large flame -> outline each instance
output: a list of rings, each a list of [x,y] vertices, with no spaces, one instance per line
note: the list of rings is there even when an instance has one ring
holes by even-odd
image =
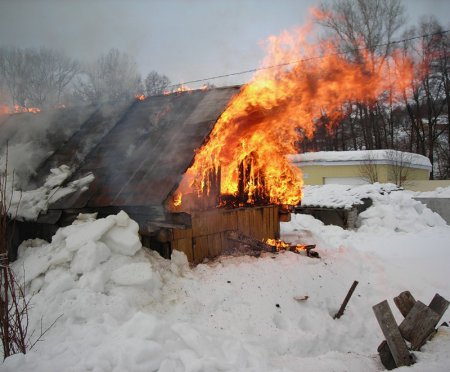
[[[393,87],[403,88],[411,78],[411,64],[396,59],[395,55],[381,61],[372,55],[364,54],[358,63],[351,61],[349,57],[335,52],[331,43],[311,44],[307,42],[305,30],[300,29],[291,33],[285,32],[278,37],[270,37],[268,41],[268,55],[262,65],[268,67],[257,72],[250,83],[244,86],[217,122],[207,142],[197,151],[194,163],[188,170],[176,194],[194,193],[205,196],[215,191],[211,179],[220,177],[220,194],[235,196],[243,192],[247,198],[246,203],[253,203],[256,194],[265,196],[270,203],[296,205],[301,201],[302,178],[300,170],[292,166],[285,155],[296,152],[295,143],[305,137],[311,138],[319,121],[325,118],[327,125],[332,125],[342,118],[345,105],[356,101],[373,102],[380,94]],[[285,64],[274,69],[268,66]],[[320,58],[308,58],[322,55]],[[181,201],[178,195],[177,204]]]

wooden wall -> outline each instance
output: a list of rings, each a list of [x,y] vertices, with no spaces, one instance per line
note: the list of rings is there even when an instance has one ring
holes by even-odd
[[[172,249],[175,249],[184,252],[187,256],[190,262],[198,263],[202,262],[204,258],[211,258],[221,254],[224,249],[228,248],[230,243],[225,236],[225,232],[229,230],[239,230],[243,233],[257,239],[274,238],[279,238],[280,230],[278,206],[265,206],[246,208],[231,209],[227,210],[223,209],[217,209],[200,212],[194,212],[192,215],[192,227],[188,229],[173,229]]]

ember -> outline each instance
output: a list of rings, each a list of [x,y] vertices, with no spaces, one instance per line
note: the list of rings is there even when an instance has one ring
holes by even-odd
[[[139,94],[135,95],[135,98],[140,101],[143,101],[145,99],[145,95],[143,94]]]

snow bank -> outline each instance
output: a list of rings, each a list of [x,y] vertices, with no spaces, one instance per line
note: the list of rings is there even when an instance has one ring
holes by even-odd
[[[44,328],[61,316],[34,349],[25,355],[16,355],[6,359],[0,370],[5,371],[176,371],[315,371],[378,371],[383,369],[375,352],[383,337],[372,311],[372,305],[388,298],[398,323],[402,318],[391,299],[408,288],[418,300],[428,303],[436,292],[450,299],[448,271],[450,228],[423,206],[411,199],[411,193],[400,191],[383,195],[378,193],[373,205],[361,217],[359,229],[350,231],[334,226],[326,226],[309,215],[294,215],[291,222],[281,224],[282,238],[293,243],[315,243],[322,259],[314,259],[288,252],[277,254],[263,254],[261,258],[247,257],[223,257],[191,269],[184,254],[174,251],[171,260],[164,260],[157,254],[143,249],[137,241],[137,226],[125,213],[96,220],[94,215],[81,215],[73,225],[60,229],[50,243],[37,240],[25,242],[19,250],[19,260],[13,265],[19,276],[23,271],[28,294],[33,295],[29,330],[39,329],[42,317]],[[441,328],[437,337],[416,354],[418,362],[410,371],[446,371],[450,362],[448,351],[450,332]],[[354,279],[359,283],[342,319],[332,319]],[[305,295],[310,296],[305,302],[294,299]],[[450,312],[446,312],[443,320],[449,320]]]
[[[414,197],[416,197],[421,198],[419,197],[428,198],[450,198],[450,186],[446,187],[439,187],[434,190],[435,191],[422,192],[418,192],[414,193]]]
[[[332,184],[328,185],[304,186],[301,206],[337,208],[342,208],[349,209],[356,205],[363,204],[362,198],[376,198],[378,195],[388,193],[399,190],[397,186],[393,184],[384,184],[377,183],[373,184],[354,186]]]

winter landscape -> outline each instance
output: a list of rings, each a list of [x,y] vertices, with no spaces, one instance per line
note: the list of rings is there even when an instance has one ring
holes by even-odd
[[[151,372],[373,372],[398,367],[398,371],[450,372],[450,224],[450,47],[449,4],[444,1],[392,0],[349,0],[107,1],[0,1],[0,342],[3,354],[0,371],[11,372]]]
[[[428,303],[436,292],[450,298],[450,285],[448,281],[450,228],[440,217],[412,198],[413,193],[405,191],[379,192],[382,185],[360,186],[346,194],[342,186],[334,185],[344,202],[354,195],[372,197],[374,204],[359,216],[358,229],[348,231],[336,226],[326,226],[308,215],[292,215],[292,222],[282,223],[282,237],[286,242],[316,243],[321,259],[287,252],[276,254],[265,253],[260,257],[220,257],[191,269],[184,255],[175,251],[171,260],[162,259],[158,254],[141,247],[137,233],[137,225],[123,213],[98,220],[93,216],[81,216],[73,225],[59,230],[50,243],[37,240],[25,241],[20,248],[20,258],[13,264],[17,274],[25,273],[24,281],[31,296],[30,329],[50,328],[30,352],[7,358],[0,368],[5,371],[359,371],[377,371],[383,369],[376,350],[383,337],[371,307],[387,298],[399,323],[401,316],[391,300],[404,290],[410,290],[416,298]],[[414,371],[444,371],[448,369],[450,334],[449,327],[440,327],[436,336],[415,354],[418,363],[403,369]],[[332,319],[354,279],[360,282],[343,316],[339,319]],[[317,197],[318,188],[305,189],[305,199]],[[450,314],[448,310],[442,320],[449,322]],[[441,196],[448,195],[449,190],[439,190]]]

